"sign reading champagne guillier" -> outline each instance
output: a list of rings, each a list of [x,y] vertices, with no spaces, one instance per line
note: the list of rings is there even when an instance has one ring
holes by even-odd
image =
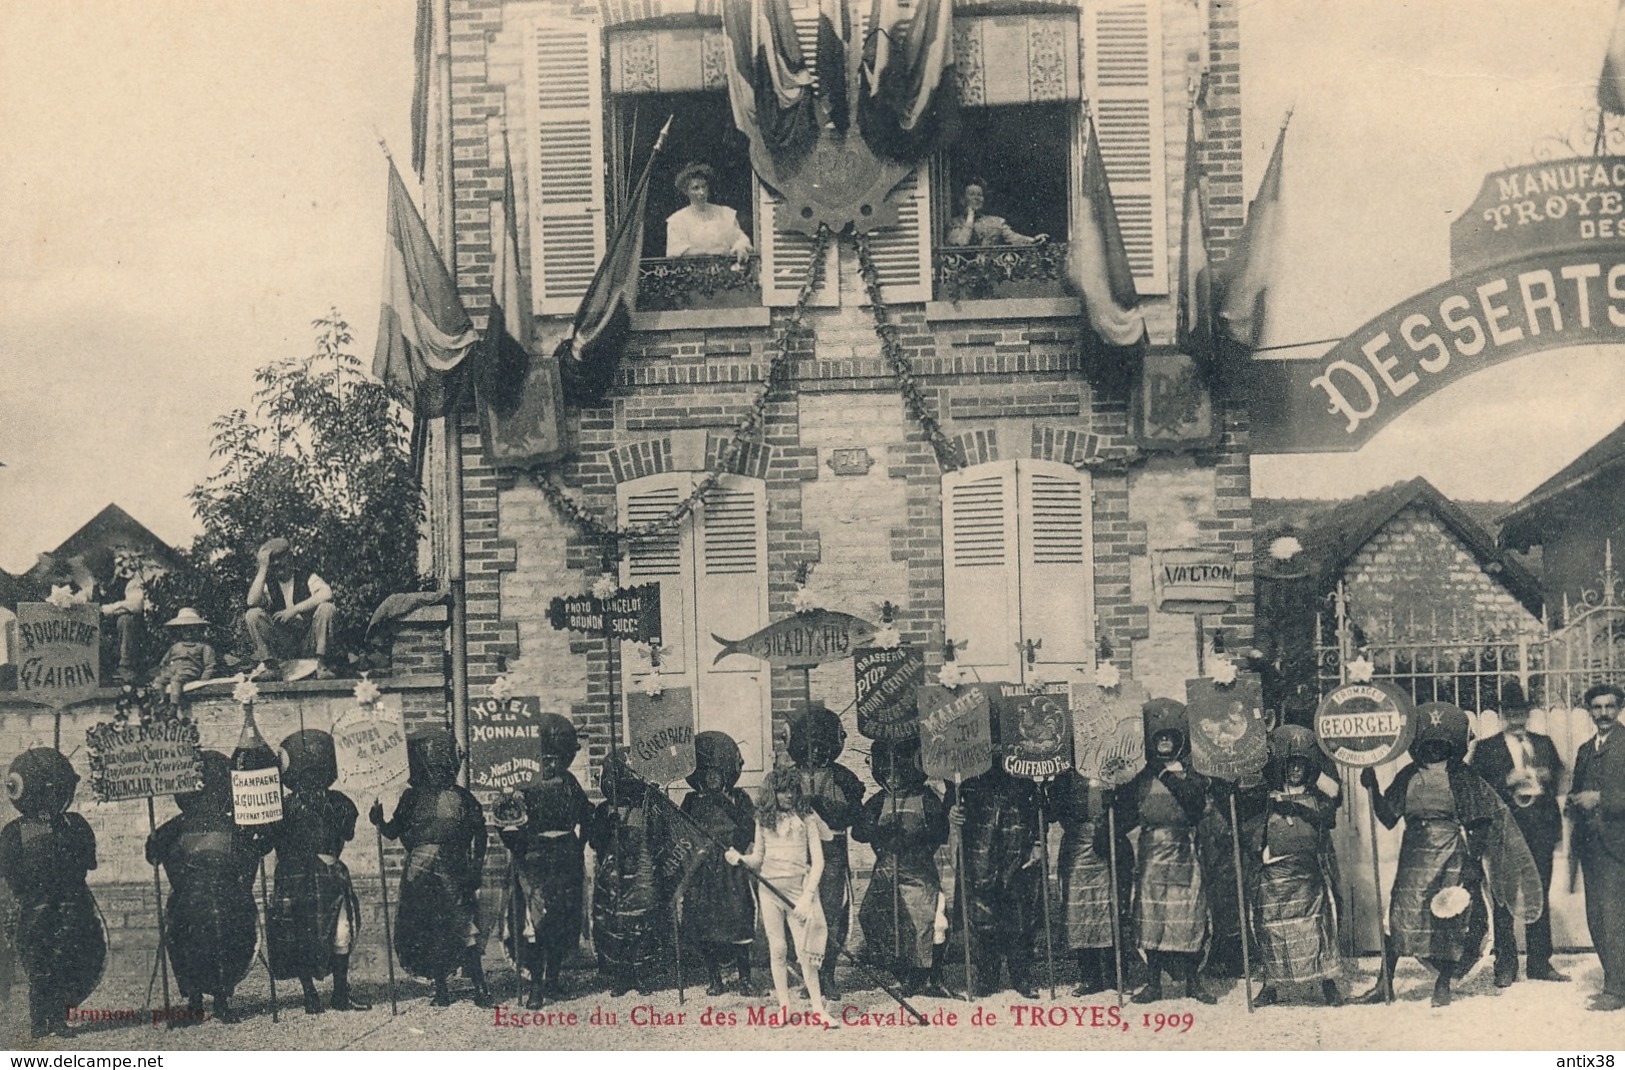
[[[1315,717],[1315,733],[1323,751],[1339,763],[1357,767],[1369,767],[1384,763],[1409,746],[1414,727],[1410,700],[1402,691],[1386,682],[1347,683],[1332,691],[1322,700]]]

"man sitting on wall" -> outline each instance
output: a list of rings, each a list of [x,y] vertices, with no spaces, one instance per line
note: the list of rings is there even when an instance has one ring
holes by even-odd
[[[326,681],[336,676],[328,657],[335,606],[332,588],[317,574],[302,568],[286,538],[272,538],[257,550],[258,569],[247,594],[244,624],[253,643],[255,659],[260,663],[252,675],[257,679],[277,679],[281,677],[280,658],[314,656],[319,664],[315,677]]]

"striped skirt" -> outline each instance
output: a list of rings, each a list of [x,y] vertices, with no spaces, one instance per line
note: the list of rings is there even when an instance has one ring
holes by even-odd
[[[1065,925],[1067,951],[1112,947],[1114,943],[1112,917],[1112,893],[1109,861],[1097,857],[1092,848],[1094,822],[1084,822],[1075,830],[1069,826],[1062,840],[1057,864]],[[1132,886],[1126,879],[1120,886],[1120,901],[1125,908],[1132,897]],[[1119,865],[1125,876],[1132,872],[1120,850]]]
[[[1440,918],[1431,911],[1432,900],[1441,889],[1454,886],[1465,887],[1476,899],[1480,876],[1468,858],[1466,841],[1459,823],[1451,819],[1406,819],[1390,902],[1389,921],[1396,954],[1453,963],[1468,957],[1470,908],[1450,918]]]
[[[1143,828],[1138,848],[1138,869],[1134,895],[1133,915],[1138,947],[1144,951],[1201,952],[1209,934],[1209,908],[1193,830],[1162,827]]]
[[[1256,867],[1253,888],[1254,934],[1268,984],[1306,982],[1337,978],[1340,969],[1336,938],[1336,916],[1329,886],[1319,857],[1313,854],[1296,854]]]

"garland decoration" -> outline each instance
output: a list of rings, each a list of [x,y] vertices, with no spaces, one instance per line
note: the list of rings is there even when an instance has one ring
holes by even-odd
[[[808,273],[790,313],[782,319],[768,347],[769,359],[767,374],[748,411],[736,423],[732,436],[719,452],[715,462],[690,493],[666,515],[643,523],[622,527],[602,521],[573,498],[552,477],[553,469],[540,465],[527,474],[553,508],[570,523],[619,558],[622,545],[670,534],[699,504],[723,475],[731,470],[745,447],[758,436],[765,420],[767,406],[775,391],[790,384],[791,342],[805,331],[805,316],[813,295],[822,284],[827,250],[833,233],[824,225],[819,230]]]
[[[878,272],[874,263],[867,234],[857,233],[855,242],[861,274],[875,321],[875,331],[910,416],[920,425],[932,447],[940,466],[946,471],[963,467],[957,448],[941,427],[917,384],[912,366],[900,342],[896,325],[890,322],[887,307],[882,298]]]

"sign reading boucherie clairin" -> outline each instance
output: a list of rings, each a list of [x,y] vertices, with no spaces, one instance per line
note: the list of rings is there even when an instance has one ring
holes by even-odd
[[[17,605],[17,689],[22,697],[59,707],[88,697],[97,690],[100,655],[100,612],[98,606],[91,604],[60,606],[49,603],[24,602]]]
[[[1576,249],[1625,239],[1625,157],[1599,156],[1547,161],[1487,174],[1474,203],[1451,224],[1451,270],[1456,275],[1541,253]]]

